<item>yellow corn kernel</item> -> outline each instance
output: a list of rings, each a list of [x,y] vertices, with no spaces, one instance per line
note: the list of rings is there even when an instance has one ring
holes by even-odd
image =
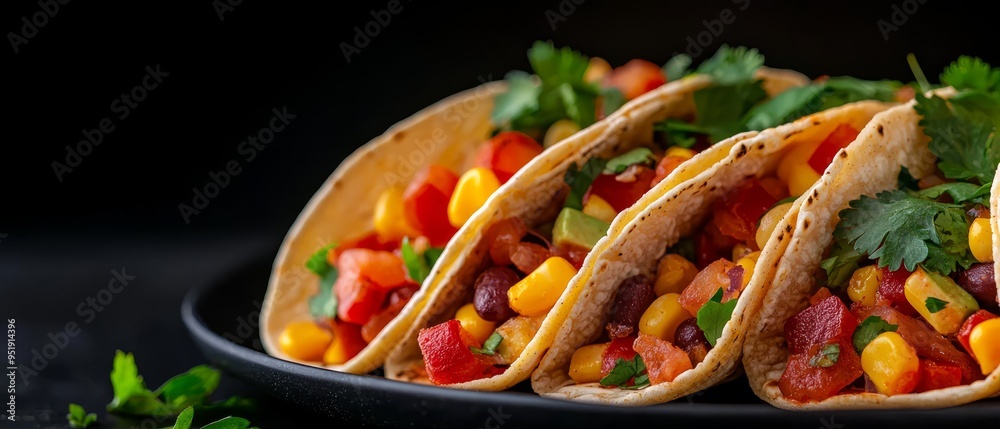
[[[456,312],[455,317],[461,324],[463,328],[470,334],[480,343],[486,341],[493,332],[495,328],[495,322],[486,321],[479,316],[475,309],[473,304],[470,303],[463,306]]]
[[[805,194],[814,183],[819,180],[820,176],[808,163],[801,164],[792,166],[789,176],[787,180],[790,195],[796,196]]]
[[[279,346],[282,352],[295,359],[316,362],[322,361],[324,352],[333,340],[332,333],[311,321],[299,321],[288,324],[281,333],[279,339]]]
[[[398,240],[404,237],[414,237],[419,235],[414,228],[409,225],[405,220],[403,200],[403,190],[398,187],[391,187],[384,190],[380,195],[375,207],[374,214],[374,229],[379,236],[386,240]]]
[[[860,268],[853,273],[849,281],[848,290],[848,296],[853,302],[857,302],[870,307],[875,305],[878,287],[882,280],[882,271],[873,265]]]
[[[875,386],[878,392],[887,395],[907,393],[914,387],[919,368],[919,359],[915,349],[911,346],[896,332],[884,332],[871,341],[863,350],[861,358],[863,370]]]
[[[500,364],[511,364],[518,358],[538,331],[545,316],[541,315],[536,317],[517,316],[508,320],[495,330],[503,339],[498,346],[496,351],[500,358]]]
[[[756,243],[760,249],[764,248],[768,240],[774,231],[778,224],[791,208],[794,203],[785,203],[772,208],[761,217],[756,233],[755,238]],[[801,194],[792,194],[796,196]]]
[[[580,131],[580,126],[573,121],[568,119],[562,119],[552,124],[545,133],[543,140],[543,147],[547,148],[567,138]]]
[[[681,306],[679,302],[680,295],[676,293],[669,293],[655,299],[641,316],[639,326],[640,333],[650,335],[669,342],[673,343],[677,327],[684,321],[693,317],[690,313]]]
[[[992,245],[992,233],[990,223],[988,218],[976,218],[969,227],[968,240],[970,249],[976,259],[980,262],[984,263],[989,262],[993,262]]]
[[[681,293],[692,281],[699,271],[695,265],[680,255],[676,254],[667,254],[661,260],[658,265],[656,281],[654,287],[654,291],[656,295],[660,296],[670,293]]]
[[[738,260],[736,264],[744,269],[741,288],[745,288],[753,276],[755,267],[760,256],[760,250],[749,254]]]
[[[475,213],[500,186],[499,180],[491,170],[480,167],[475,167],[464,173],[460,178],[451,196],[447,209],[448,219],[452,226],[459,228]]]
[[[583,213],[607,223],[611,223],[617,215],[617,211],[605,200],[595,194],[590,194],[586,203],[583,208]]]
[[[738,243],[733,247],[731,260],[736,261],[753,252],[753,250],[748,246],[742,243]]]
[[[576,350],[571,358],[569,374],[576,384],[590,383],[599,381],[603,378],[601,369],[603,360],[603,353],[611,343],[602,343],[584,346]]]
[[[605,78],[612,70],[611,66],[605,59],[598,57],[591,57],[585,72],[584,79],[585,82],[598,82]]]
[[[554,306],[576,272],[575,267],[562,257],[555,256],[549,258],[524,278],[511,287],[508,291],[508,298],[510,307],[521,315],[530,316],[545,314]]]
[[[969,339],[969,344],[975,358],[979,363],[983,374],[988,375],[995,371],[1000,364],[1000,318],[994,318],[982,322],[975,326],[971,332]]]
[[[678,146],[670,146],[665,152],[664,157],[668,157],[672,156],[688,159],[692,158],[698,153],[693,150],[685,148]]]
[[[776,173],[777,177],[783,181],[788,182],[792,171],[792,167],[799,165],[807,165],[808,160],[816,149],[823,141],[817,140],[799,144],[791,148],[789,152],[780,159]]]

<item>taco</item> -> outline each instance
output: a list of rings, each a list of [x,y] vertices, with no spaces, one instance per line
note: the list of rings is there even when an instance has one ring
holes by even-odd
[[[1000,239],[996,233],[1000,195],[996,178],[1000,154],[994,141],[1000,107],[1000,72],[979,60],[963,57],[941,74],[942,83],[952,86],[877,115],[850,147],[841,152],[790,223],[795,230],[775,270],[774,280],[747,334],[743,361],[753,390],[766,401],[786,409],[926,408],[952,406],[1000,393],[1000,324],[996,278]]]
[[[527,52],[536,76],[512,71],[504,83],[488,83],[442,101],[391,127],[386,133],[363,146],[342,163],[310,201],[289,232],[278,254],[261,314],[261,334],[265,350],[283,359],[354,373],[365,373],[380,367],[388,351],[402,335],[434,286],[431,273],[445,269],[450,260],[439,258],[446,244],[458,237],[455,233],[487,199],[534,157],[552,158],[551,148],[567,136],[588,127],[629,100],[663,84],[666,80],[658,65],[636,59],[614,70],[600,58],[589,59],[572,50],[554,48],[551,43],[538,42]]]
[[[491,199],[460,232],[464,240],[448,248],[443,257],[454,260],[442,274],[443,279],[399,347],[385,362],[386,377],[466,389],[503,390],[529,377],[573,309],[592,298],[577,299],[595,274],[592,255],[600,254],[654,198],[648,195],[666,193],[714,166],[729,152],[710,145],[719,141],[718,136],[740,133],[723,146],[750,139],[756,134],[747,123],[780,120],[796,112],[861,95],[856,91],[834,90],[824,82],[805,86],[806,80],[796,73],[761,68],[764,59],[754,50],[724,48],[689,76],[668,84],[629,104],[601,123],[570,138],[553,149],[565,152],[565,156],[537,158],[517,174],[497,198]],[[852,80],[891,99],[896,95],[889,85]],[[682,73],[677,63],[682,60],[672,59],[666,68]],[[869,117],[887,104],[873,103]]]

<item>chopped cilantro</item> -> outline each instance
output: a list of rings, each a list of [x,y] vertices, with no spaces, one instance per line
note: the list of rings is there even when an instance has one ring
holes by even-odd
[[[813,367],[827,368],[836,364],[839,358],[840,350],[839,344],[835,343],[831,344],[828,344],[821,348],[817,354],[810,359],[809,365]]]
[[[737,303],[737,299],[732,299],[722,304],[723,289],[719,288],[709,301],[704,304],[697,314],[697,324],[702,330],[707,341],[714,347],[721,336],[725,326],[731,318]]]
[[[948,302],[934,297],[928,297],[925,301],[925,306],[930,313],[936,313],[944,309]]]
[[[430,274],[431,270],[439,257],[443,252],[443,248],[429,248],[419,255],[409,242],[409,238],[404,238],[401,248],[402,258],[407,269],[409,277],[421,285]]]
[[[890,324],[879,316],[873,316],[866,317],[856,329],[853,335],[853,343],[855,348],[859,354],[863,351],[866,346],[879,335],[884,332],[894,332],[898,329],[898,325]]]
[[[647,164],[655,161],[656,159],[651,150],[646,147],[639,147],[623,154],[617,156],[607,161],[604,171],[605,174],[619,174],[623,172],[630,166],[636,164]]]
[[[686,54],[679,54],[671,58],[662,68],[664,75],[668,81],[673,81],[681,79],[690,73],[689,68],[692,63],[692,58]]]
[[[483,347],[481,348],[470,347],[470,350],[474,353],[484,355],[494,355],[498,346],[502,342],[503,338],[499,333],[495,332],[483,343]]]
[[[826,286],[836,289],[843,287],[848,282],[855,271],[860,267],[859,262],[864,258],[863,254],[855,250],[846,240],[838,239],[835,244],[828,257],[821,262],[821,267],[826,271]]]
[[[583,211],[583,198],[593,182],[603,171],[607,162],[606,160],[598,158],[590,158],[582,167],[578,167],[575,162],[567,171],[563,180],[570,186],[570,192],[563,207],[571,208]]]
[[[326,273],[321,280],[317,294],[309,298],[308,305],[310,314],[313,318],[322,320],[335,318],[337,315],[338,297],[333,292],[333,286],[339,275],[339,271],[335,268],[333,268]]]
[[[602,110],[605,117],[608,116],[625,104],[625,99],[623,94],[617,88],[610,87],[601,89]]]
[[[608,387],[617,387],[637,389],[645,387],[649,385],[648,375],[643,378],[643,374],[646,370],[646,366],[640,355],[636,354],[633,360],[626,360],[622,358],[618,358],[613,369],[609,373],[609,374],[600,380],[600,385]],[[627,383],[634,378],[634,386],[626,386]]]
[[[310,256],[305,263],[306,268],[323,278],[332,267],[327,260],[328,254],[329,251],[337,246],[335,242],[322,247]]]
[[[68,407],[68,413],[66,417],[71,428],[83,429],[88,427],[95,423],[97,419],[96,413],[87,413],[83,407],[74,403],[70,403]]]

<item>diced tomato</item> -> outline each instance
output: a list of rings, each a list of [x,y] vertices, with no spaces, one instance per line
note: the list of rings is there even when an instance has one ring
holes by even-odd
[[[854,332],[858,325],[858,320],[848,309],[839,298],[832,296],[822,300],[816,305],[807,308],[787,320],[784,326],[785,335],[790,354],[797,354],[807,352],[814,345],[821,345],[833,342],[840,342],[851,345]],[[848,348],[853,349],[853,345]]]
[[[335,267],[340,254],[347,250],[357,248],[384,251],[392,251],[399,248],[401,243],[397,240],[383,240],[375,231],[370,233],[345,241],[332,249],[327,255],[327,261]]]
[[[759,220],[764,213],[778,201],[761,185],[759,180],[753,178],[729,194],[715,207],[713,221],[722,233],[739,241],[743,242],[753,239]]]
[[[364,339],[361,332],[362,327],[356,324],[337,321],[333,321],[332,326],[334,337],[334,341],[331,347],[338,347],[337,352],[346,358],[345,362],[360,353],[367,345],[368,341]]]
[[[404,285],[408,282],[407,273],[403,262],[400,257],[391,252],[362,249],[350,249],[343,252],[338,260],[337,266],[341,276],[348,272],[355,272],[370,281],[373,286],[383,290],[387,290]]]
[[[617,88],[623,94],[627,100],[633,99],[666,83],[667,80],[660,67],[653,63],[642,59],[633,59],[624,65],[616,68],[605,78],[605,85]]]
[[[731,280],[728,273],[737,265],[724,258],[711,263],[697,274],[688,286],[685,287],[678,300],[679,304],[692,315],[696,315],[703,305],[707,302],[716,294],[719,289],[727,290],[731,284]],[[724,295],[723,301],[727,300]]]
[[[341,272],[333,287],[338,299],[338,318],[346,322],[364,325],[375,314],[380,311],[387,293],[357,272]]]
[[[969,338],[973,329],[980,323],[984,321],[999,317],[985,310],[978,310],[966,319],[957,333],[957,338],[960,343],[967,352],[974,357],[969,341]]]
[[[683,157],[675,156],[666,156],[657,163],[655,170],[655,175],[650,184],[650,188],[654,187],[657,184],[668,176],[672,172],[688,159]]]
[[[831,162],[839,150],[846,147],[857,138],[860,132],[847,124],[840,124],[832,133],[826,137],[822,143],[818,146],[809,159],[808,163],[817,173],[822,175]]]
[[[591,250],[575,246],[564,246],[562,247],[549,249],[553,252],[551,253],[561,256],[573,265],[577,270],[581,269],[586,258],[589,254]]]
[[[505,183],[525,165],[544,151],[544,147],[527,135],[516,131],[506,131],[494,136],[482,146],[475,160],[475,166],[492,170],[499,180],[501,184]]]
[[[528,228],[524,222],[519,218],[515,217],[506,218],[492,225],[486,230],[485,239],[490,246],[489,251],[492,262],[498,266],[505,266],[511,264],[511,255],[516,249],[521,240],[528,232]]]
[[[860,358],[850,340],[839,342],[839,355],[837,361],[830,367],[811,366],[810,362],[826,344],[821,343],[812,345],[800,352],[791,355],[786,366],[785,370],[779,380],[779,389],[785,397],[791,400],[802,402],[824,400],[838,393],[845,388],[849,386],[863,374]]]
[[[902,267],[895,271],[889,271],[888,267],[879,268],[882,272],[882,280],[878,287],[877,294],[877,303],[881,303],[890,304],[904,314],[911,316],[917,314],[915,310],[905,297],[904,290],[904,286],[907,279],[911,273]]]
[[[647,370],[651,384],[655,384],[672,381],[682,373],[693,368],[690,358],[685,351],[673,345],[669,342],[650,335],[640,334],[634,343],[634,349],[642,358]]]
[[[708,222],[697,236],[696,247],[696,264],[698,268],[702,269],[717,260],[731,257],[733,247],[737,244],[736,240],[731,237],[722,234],[714,222]]]
[[[459,383],[491,376],[493,366],[485,356],[474,354],[469,347],[482,347],[467,331],[462,328],[460,321],[453,319],[427,329],[422,329],[418,335],[418,342],[425,364],[428,376],[431,382],[438,385]]]
[[[637,353],[632,346],[637,337],[635,336],[631,336],[621,338],[613,339],[608,347],[602,354],[602,377],[608,375],[615,366],[618,359],[623,359],[627,361],[633,360]]]
[[[552,255],[547,247],[535,243],[525,242],[521,242],[516,245],[513,252],[510,256],[511,262],[523,273],[528,274],[534,271],[540,265]]]
[[[443,246],[457,230],[451,225],[447,213],[447,208],[452,194],[458,181],[458,176],[447,168],[437,165],[430,165],[416,174],[404,193],[404,208],[406,219],[410,224],[428,238],[433,246]]]
[[[370,343],[401,311],[415,292],[419,289],[419,285],[414,284],[404,287],[398,288],[392,291],[389,296],[387,306],[381,311],[370,318],[361,328],[361,333],[362,337],[365,341]]]
[[[967,384],[983,378],[979,366],[971,356],[958,350],[948,339],[937,332],[921,321],[905,315],[891,307],[879,306],[872,310],[871,315],[878,316],[889,323],[897,325],[897,332],[909,344],[915,348],[919,357],[930,359],[940,363],[946,363],[959,367],[962,371],[962,383]]]
[[[961,384],[962,378],[962,370],[958,366],[937,363],[931,360],[924,359],[920,359],[919,368],[918,382],[914,390],[916,393],[957,386]]]
[[[623,179],[630,174],[628,170],[620,175],[600,174],[593,182],[588,192],[599,196],[608,202],[616,211],[620,212],[630,207],[650,189],[650,184],[655,174],[653,170],[645,166],[635,166],[639,170],[632,177],[627,177],[629,181],[618,181],[619,177]]]
[[[809,300],[810,305],[814,306],[818,304],[827,298],[833,296],[829,289],[825,287],[821,287]]]

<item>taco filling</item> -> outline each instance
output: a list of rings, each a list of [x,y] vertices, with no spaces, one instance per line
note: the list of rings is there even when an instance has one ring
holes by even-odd
[[[472,169],[459,173],[441,165],[431,164],[416,173],[407,186],[391,187],[382,192],[374,209],[371,230],[343,243],[331,243],[318,250],[304,265],[319,278],[320,290],[308,303],[312,319],[293,322],[285,326],[279,338],[280,351],[295,359],[332,365],[341,364],[353,358],[391,322],[420,288],[448,241],[485,201],[525,165],[549,147],[619,108],[623,103],[665,83],[666,79],[657,65],[638,59],[614,69],[600,58],[589,59],[567,48],[557,50],[549,43],[538,42],[527,52],[537,78],[522,72],[513,72],[507,75],[508,91],[496,97],[491,119],[495,127],[493,137],[479,145]]]
[[[757,125],[786,120],[786,116],[866,98],[895,99],[898,82],[867,82],[839,77],[850,86],[833,88],[824,81],[793,89],[770,100],[755,73],[764,60],[755,50],[723,48],[693,72],[712,76],[714,84],[693,94],[698,114],[684,120],[670,120],[657,125],[652,141],[609,159],[594,158],[566,174],[567,193],[552,203],[551,213],[530,226],[517,217],[503,220],[485,232],[490,254],[489,265],[478,272],[471,301],[457,310],[452,319],[420,331],[418,341],[428,377],[433,384],[454,384],[499,375],[520,356],[598,241],[603,238],[614,218],[686,161],[718,141]],[[772,177],[748,182],[720,211],[721,226],[713,224],[702,235],[699,257],[671,255],[660,266],[670,267],[675,284],[655,286],[651,279],[630,279],[609,329],[608,343],[580,350],[580,367],[590,369],[578,382],[597,381],[612,371],[616,363],[635,366],[633,345],[643,311],[660,295],[672,294],[655,303],[658,310],[678,303],[678,295],[699,271],[691,261],[706,269],[703,288],[694,288],[687,299],[692,315],[711,298],[717,287],[707,279],[716,274],[726,279],[724,300],[734,299],[746,282],[736,279],[737,289],[730,288],[728,275],[736,263],[715,260],[739,252],[733,259],[749,267],[745,277],[748,281],[757,254],[756,223],[767,210],[789,195],[789,188],[800,193],[816,180],[838,149],[854,140],[856,129],[836,129],[827,139],[789,154],[781,179]],[[693,316],[674,321],[666,317],[650,322],[660,334],[659,342],[669,345],[678,323]],[[672,80],[686,75],[691,60],[676,56],[664,68]],[[766,218],[764,242],[790,204],[781,204]],[[679,354],[655,344],[659,363],[672,362]],[[783,95],[793,91],[800,95],[791,99]],[[660,323],[674,323],[669,329]],[[721,296],[713,302],[720,305]]]
[[[995,371],[1000,363],[1000,324],[994,268],[993,233],[990,223],[990,191],[1000,158],[994,140],[1000,101],[997,84],[1000,72],[977,60],[962,58],[942,75],[942,81],[960,92],[949,99],[917,95],[916,109],[925,134],[930,138],[929,149],[937,158],[936,172],[916,179],[902,166],[896,189],[854,199],[840,214],[833,236],[835,240],[822,264],[825,279],[806,307],[785,322],[784,331],[790,355],[778,385],[784,398],[798,402],[821,401],[837,395],[870,392],[888,396],[923,392],[969,384]],[[977,73],[992,77],[992,83],[976,79]]]

